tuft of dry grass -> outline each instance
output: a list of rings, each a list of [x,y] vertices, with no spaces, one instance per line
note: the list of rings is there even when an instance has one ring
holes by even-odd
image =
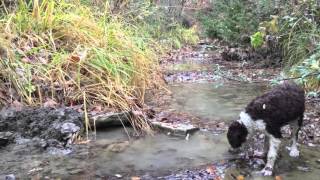
[[[137,47],[124,24],[117,18],[106,20],[106,14],[97,15],[89,8],[75,1],[68,3],[62,0],[59,4],[52,0],[45,0],[40,3],[35,0],[32,7],[24,1],[20,1],[17,11],[7,15],[0,23],[1,30],[0,34],[1,46],[0,79],[6,83],[5,88],[11,88],[16,93],[7,95],[12,96],[11,100],[6,99],[7,102],[17,100],[32,106],[42,105],[49,98],[59,103],[70,106],[85,103],[88,108],[98,105],[114,108],[118,110],[131,110],[136,100],[142,103],[145,90],[151,82],[150,74],[156,68],[155,61],[155,53],[151,50],[143,50]],[[146,121],[139,119],[132,124],[143,130],[150,129]]]
[[[158,45],[158,39],[148,34],[147,29],[152,27],[130,24],[123,16],[112,14],[108,1],[97,9],[84,4],[76,0],[68,1],[42,0],[26,1],[20,0],[15,11],[4,16],[0,21],[0,103],[4,104],[16,101],[33,106],[40,106],[49,101],[68,106],[81,105],[86,105],[85,112],[96,107],[112,108],[116,110],[131,111],[141,109],[144,99],[145,90],[152,84],[157,84],[153,74],[157,71],[157,60],[158,50],[169,46]],[[150,132],[150,127],[147,121],[139,115],[132,122],[134,129]],[[171,34],[172,38],[183,40],[189,37],[193,42],[198,39],[193,38],[194,30],[181,30],[177,36]]]

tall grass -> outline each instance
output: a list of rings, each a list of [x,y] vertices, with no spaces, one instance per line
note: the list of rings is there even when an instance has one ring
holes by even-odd
[[[316,46],[320,39],[320,30],[317,24],[304,16],[299,17],[286,17],[282,23],[280,31],[281,37],[281,43],[283,51],[284,57],[284,67],[289,68],[301,62],[306,59],[312,54],[316,47]]]

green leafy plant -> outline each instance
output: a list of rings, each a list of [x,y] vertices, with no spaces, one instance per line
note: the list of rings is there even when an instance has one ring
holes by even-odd
[[[213,0],[210,11],[203,12],[199,14],[199,18],[202,24],[207,36],[214,38],[219,38],[226,41],[230,43],[239,42],[242,35],[250,35],[256,31],[260,21],[266,19],[266,14],[268,14],[275,8],[269,4],[272,4],[271,0],[248,1],[234,0]]]
[[[292,68],[291,68],[290,72],[291,72],[293,76],[300,76],[299,81],[302,85],[303,83],[307,89],[318,89],[319,91],[320,85],[320,52],[318,49],[315,53],[308,58],[303,61]]]
[[[250,37],[251,46],[254,48],[258,48],[262,46],[264,42],[264,34],[260,32],[257,32]]]

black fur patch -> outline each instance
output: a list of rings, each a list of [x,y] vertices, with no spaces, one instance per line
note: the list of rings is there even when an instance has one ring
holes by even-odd
[[[248,131],[246,127],[242,124],[236,121],[230,125],[227,133],[227,137],[230,145],[234,148],[237,148],[241,146],[246,140],[247,134],[248,136]]]
[[[302,124],[303,115],[305,110],[305,94],[303,89],[296,84],[292,82],[286,82],[276,87],[269,92],[263,95],[256,98],[248,104],[245,110],[251,117],[254,121],[259,119],[264,121],[266,124],[266,131],[270,134],[277,138],[282,138],[280,131],[281,127],[289,123],[290,122],[298,119],[298,125],[301,126]]]

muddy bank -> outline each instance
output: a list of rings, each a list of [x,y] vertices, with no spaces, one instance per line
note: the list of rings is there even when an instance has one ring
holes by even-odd
[[[80,133],[83,129],[83,115],[77,111],[69,108],[61,108],[57,109],[49,108],[26,108],[22,110],[18,110],[11,108],[3,108],[0,113],[0,148],[10,144],[14,143],[20,146],[33,146],[41,151],[48,150],[52,148],[64,148],[71,144]]]

